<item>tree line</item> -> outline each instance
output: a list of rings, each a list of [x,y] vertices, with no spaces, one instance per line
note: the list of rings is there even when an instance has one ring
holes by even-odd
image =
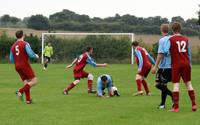
[[[54,54],[52,60],[53,63],[61,63],[70,62],[84,51],[87,46],[92,46],[94,49],[94,54],[92,55],[96,61],[100,62],[117,63],[129,63],[132,61],[130,60],[131,54],[131,43],[130,38],[123,36],[124,37],[115,36],[117,37],[109,36],[89,36],[71,39],[71,38],[67,39],[62,37],[49,36],[47,37],[46,35],[45,40],[45,44],[49,42],[51,43],[54,48]],[[8,63],[9,61],[9,57],[10,49],[12,45],[16,40],[16,38],[8,36],[4,31],[0,36],[0,63]],[[37,54],[41,55],[41,38],[32,34],[30,34],[25,36],[25,41],[29,42],[32,48]],[[147,45],[141,40],[139,41],[140,45],[146,48],[150,54],[156,57],[158,47],[158,43],[156,43],[151,46]],[[196,51],[192,51],[193,64],[194,63],[200,63],[200,48]],[[41,59],[36,62],[40,63]],[[31,60],[34,61],[36,60]]]
[[[171,20],[169,20],[160,16],[151,17],[145,18],[141,17],[137,17],[133,15],[127,14],[122,16],[118,14],[112,17],[102,18],[97,17],[91,18],[87,15],[81,15],[69,10],[65,9],[60,12],[55,13],[51,15],[48,17],[46,17],[42,15],[33,15],[29,17],[25,17],[23,20],[19,18],[10,16],[8,15],[4,15],[0,17],[0,27],[27,27],[32,29],[41,30],[46,30],[53,31],[57,30],[72,31],[77,31],[98,32],[130,32],[146,34],[160,34],[160,25],[163,23],[169,23],[177,21],[181,23],[183,26],[183,34],[191,36],[196,36],[200,34],[200,30],[199,32],[200,27],[198,24],[200,21],[198,18],[193,18],[185,20],[182,17],[178,16],[174,17],[173,16]],[[200,12],[198,12],[198,15],[200,15]]]

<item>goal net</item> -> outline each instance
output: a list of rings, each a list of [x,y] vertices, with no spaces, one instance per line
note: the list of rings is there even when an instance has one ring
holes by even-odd
[[[53,58],[53,62],[59,62],[57,63],[67,62],[71,62],[73,58],[77,57],[79,55],[83,52],[84,48],[88,46],[92,46],[94,49],[94,53],[92,56],[99,62],[105,61],[109,63],[128,62],[132,64],[134,63],[133,48],[130,47],[131,42],[135,41],[134,40],[134,33],[42,33],[42,53],[41,58],[42,56],[42,63],[41,61],[42,65],[44,61],[44,48],[49,42],[53,46],[54,52]]]

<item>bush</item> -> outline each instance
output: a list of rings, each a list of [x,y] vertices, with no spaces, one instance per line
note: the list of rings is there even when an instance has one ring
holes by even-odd
[[[87,46],[92,46],[94,49],[94,54],[92,55],[94,59],[95,59],[99,62],[117,63],[128,62],[128,59],[130,63],[130,39],[126,37],[119,38],[115,38],[107,36],[88,36],[84,38],[80,39],[69,39],[57,38],[53,36],[51,36],[47,38],[45,42],[50,42],[54,48],[55,58],[55,62],[70,62],[84,51]]]

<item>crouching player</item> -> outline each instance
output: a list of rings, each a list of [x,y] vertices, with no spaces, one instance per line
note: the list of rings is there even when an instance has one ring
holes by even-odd
[[[19,97],[22,101],[24,92],[26,96],[26,102],[27,104],[31,104],[32,100],[31,99],[30,92],[30,88],[36,84],[37,80],[37,79],[29,63],[29,57],[32,58],[39,58],[39,56],[33,52],[30,46],[27,42],[24,41],[24,39],[23,30],[22,32],[21,30],[16,32],[17,41],[12,45],[10,53],[10,61],[13,63],[15,63],[15,68],[24,83],[24,86],[17,91],[16,93],[18,97]]]
[[[116,87],[114,86],[113,85],[113,81],[111,76],[106,74],[103,74],[105,75],[100,75],[102,76],[98,77],[97,84],[97,96],[100,97],[104,97],[105,93],[104,91],[106,87],[108,90],[108,97],[116,96],[120,96],[120,95]]]
[[[68,65],[66,68],[66,70],[70,68],[74,65],[75,65],[73,70],[74,76],[75,81],[71,83],[68,87],[64,89],[63,94],[66,95],[67,95],[69,91],[73,88],[79,83],[81,78],[88,78],[88,93],[96,93],[96,91],[92,89],[93,81],[93,75],[90,73],[85,72],[84,69],[87,63],[88,64],[89,64],[93,66],[94,67],[106,67],[107,65],[106,63],[102,64],[96,64],[96,62],[94,62],[94,61],[90,56],[93,52],[93,48],[91,47],[87,47],[86,52],[85,52],[73,61],[72,64]]]
[[[146,95],[150,96],[151,94],[149,90],[149,88],[147,82],[143,79],[147,77],[151,69],[153,63],[154,65],[155,63],[155,61],[149,54],[146,50],[145,48],[140,47],[138,42],[136,41],[132,43],[132,47],[133,47],[135,51],[134,54],[135,52],[136,61],[138,65],[138,71],[136,77],[137,88],[137,92],[134,95],[134,96],[143,95],[142,86],[143,84],[146,94]]]

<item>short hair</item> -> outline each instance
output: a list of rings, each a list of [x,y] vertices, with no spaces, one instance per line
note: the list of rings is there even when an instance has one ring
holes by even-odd
[[[174,22],[172,25],[172,30],[175,34],[177,32],[180,33],[181,31],[181,24],[177,22]]]
[[[139,42],[137,41],[133,41],[131,45],[134,46],[138,46],[139,44]]]
[[[17,39],[19,39],[23,37],[23,31],[22,30],[18,30],[18,32],[17,30],[15,34]]]
[[[102,76],[101,77],[101,81],[105,82],[106,81],[109,79],[104,75]]]
[[[162,24],[160,28],[161,32],[166,33],[170,32],[169,31],[169,24]]]
[[[90,46],[89,45],[86,49],[86,52],[88,52],[92,49],[94,48]]]

